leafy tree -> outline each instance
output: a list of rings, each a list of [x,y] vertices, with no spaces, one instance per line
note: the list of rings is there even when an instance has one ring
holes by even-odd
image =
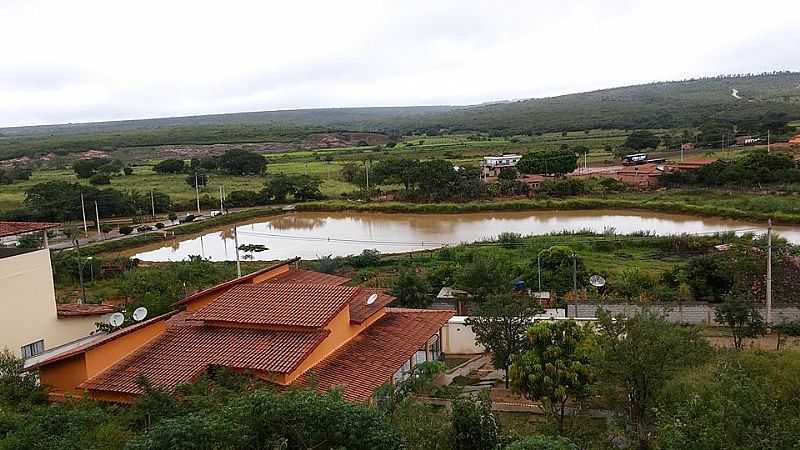
[[[170,211],[168,215],[168,219],[173,222],[175,222],[178,218],[177,214],[173,211]]]
[[[521,159],[516,166],[517,170],[525,174],[544,174],[561,175],[573,172],[577,167],[577,157],[575,153],[571,151],[557,150],[549,150],[547,151],[539,151],[526,153]]]
[[[498,179],[501,180],[513,181],[517,179],[518,174],[516,169],[514,168],[503,168],[498,175]]]
[[[154,171],[160,174],[165,174],[169,173],[172,174],[181,173],[185,171],[186,167],[185,162],[180,159],[166,159],[156,164],[153,168]]]
[[[129,166],[125,166],[123,169],[123,173],[127,176],[129,176],[133,174],[133,168]]]
[[[375,164],[371,172],[371,178],[374,174],[376,180],[381,180],[381,184],[385,183],[390,184],[398,183],[403,185],[405,191],[409,191],[410,187],[419,180],[420,161],[409,159],[394,159],[380,160]]]
[[[242,190],[238,190],[232,192],[226,196],[225,202],[227,207],[250,207],[259,205],[262,201],[262,195],[258,192]]]
[[[479,254],[475,254],[471,261],[465,264],[456,276],[455,281],[457,287],[470,293],[477,302],[481,302],[493,295],[507,293],[511,291],[511,283],[513,276],[509,269],[509,264],[496,258],[486,256]]]
[[[321,179],[307,175],[298,175],[294,177],[293,184],[294,187],[293,194],[296,201],[302,201],[322,199],[321,187],[322,183]]]
[[[39,389],[36,373],[24,371],[24,360],[15,356],[6,348],[0,351],[0,423],[2,423],[2,405],[13,405],[22,403],[26,404],[37,403],[43,403],[46,398],[45,393]]]
[[[392,295],[398,299],[398,303],[406,307],[415,308],[423,308],[431,304],[432,299],[430,290],[430,286],[426,279],[412,270],[404,270],[399,275],[392,290]]]
[[[542,307],[528,298],[514,297],[509,294],[494,295],[478,305],[467,320],[466,324],[471,327],[476,336],[476,342],[484,346],[492,355],[494,367],[501,368],[506,372],[505,377],[506,389],[509,385],[508,372],[512,356],[523,351],[527,340],[526,332],[535,315],[544,311]]]
[[[709,368],[686,377],[671,387],[669,394],[670,402],[658,411],[657,429],[654,434],[657,447],[665,449],[691,448],[696,449],[739,449],[746,450],[798,448],[798,430],[800,426],[800,404],[797,400],[800,385],[796,376],[786,376],[800,372],[797,355],[793,352],[735,352],[723,356]]]
[[[754,301],[746,296],[736,295],[730,295],[715,309],[715,319],[718,323],[723,324],[730,329],[734,345],[737,350],[741,350],[743,346],[743,342],[744,338],[754,338],[760,336],[765,335],[767,331],[767,327]]]
[[[529,399],[541,402],[548,416],[557,421],[559,432],[563,433],[565,416],[568,412],[566,408],[569,401],[582,398],[588,394],[590,385],[594,382],[594,370],[590,362],[591,343],[590,332],[580,326],[573,320],[551,322],[539,322],[528,329],[528,350],[514,356],[509,371],[510,382],[513,388]]]
[[[647,130],[636,130],[627,137],[624,143],[624,147],[633,150],[638,151],[650,148],[654,149],[658,146],[660,139],[657,135]]]
[[[90,177],[89,182],[90,184],[95,185],[107,185],[111,184],[111,178],[106,174],[102,173],[98,173]]]
[[[277,203],[281,203],[286,201],[289,194],[293,193],[295,188],[293,177],[283,174],[279,174],[271,177],[265,184],[264,190],[262,191],[265,197],[273,199]]]
[[[95,175],[100,167],[109,163],[109,160],[104,158],[90,158],[92,159],[87,159],[75,161],[72,166],[73,170],[79,178],[89,178],[93,175]]]
[[[488,450],[497,448],[499,443],[498,430],[498,425],[491,409],[491,403],[487,396],[482,396],[476,399],[466,398],[457,398],[452,401],[452,427],[454,448],[461,450]]]
[[[132,233],[133,232],[133,228],[129,226],[120,226],[119,229],[120,234],[124,235],[128,235]]]
[[[533,257],[530,261],[526,278],[527,283],[531,286],[538,286],[539,280],[539,267],[541,267],[542,290],[561,294],[573,290],[573,276],[579,290],[586,278],[586,269],[582,258],[573,251],[570,247],[558,245],[550,248]]]
[[[662,387],[680,370],[699,365],[710,355],[711,349],[706,340],[699,334],[697,329],[681,327],[670,323],[662,316],[646,310],[628,319],[622,315],[614,317],[601,309],[598,315],[597,338],[599,352],[596,363],[598,378],[607,384],[610,398],[618,397],[623,405],[628,421],[641,448],[648,447],[654,419],[654,414]]]
[[[352,162],[348,162],[343,165],[340,170],[341,176],[344,181],[352,183],[360,172],[360,170],[357,164]]]
[[[257,153],[241,149],[232,149],[225,152],[220,158],[220,166],[223,171],[232,175],[258,175],[262,173],[267,163],[265,158]]]

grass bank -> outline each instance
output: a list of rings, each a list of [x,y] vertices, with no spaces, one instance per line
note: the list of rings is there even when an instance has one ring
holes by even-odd
[[[642,210],[703,216],[719,217],[753,222],[771,219],[777,223],[788,224],[800,224],[800,197],[796,195],[779,195],[740,193],[731,194],[708,192],[698,193],[684,192],[646,193],[622,193],[618,195],[602,197],[598,196],[585,196],[565,198],[492,200],[460,203],[445,202],[435,203],[388,202],[374,203],[361,203],[336,200],[304,203],[296,205],[298,211],[362,211],[396,213],[459,213],[493,211],[549,210],[581,210],[604,209]]]

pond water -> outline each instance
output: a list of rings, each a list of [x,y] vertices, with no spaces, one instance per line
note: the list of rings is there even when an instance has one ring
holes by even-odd
[[[640,231],[650,231],[659,234],[704,233],[759,228],[754,232],[765,233],[765,225],[723,219],[634,211],[585,210],[581,211],[550,211],[494,212],[454,214],[414,214],[297,212],[240,223],[236,225],[240,245],[264,245],[268,250],[260,252],[240,252],[240,257],[246,260],[277,260],[298,256],[304,259],[315,259],[325,255],[342,256],[359,253],[365,249],[376,249],[384,253],[405,252],[494,238],[502,232],[513,232],[527,235],[566,231],[591,230],[599,233],[612,228],[618,233],[625,234]],[[195,235],[184,236],[126,251],[124,255],[136,257],[144,261],[185,261],[191,255],[198,255],[216,261],[235,260],[233,226],[229,225]],[[800,243],[800,227],[775,227],[775,232],[793,243]]]

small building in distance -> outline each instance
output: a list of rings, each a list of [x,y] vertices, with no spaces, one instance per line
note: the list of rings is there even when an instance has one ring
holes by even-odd
[[[0,298],[0,351],[7,347],[16,357],[30,359],[50,350],[88,336],[96,330],[95,322],[105,321],[115,308],[109,305],[81,304],[56,304],[49,248],[27,249],[12,247],[0,247],[0,284],[2,291]],[[28,233],[40,232],[44,233],[43,244],[47,246],[46,231],[60,225],[53,223],[0,222],[0,237],[15,236]]]
[[[761,140],[759,139],[749,135],[745,135],[743,136],[739,136],[735,137],[735,143],[737,146],[741,146],[754,145],[756,144]]]
[[[663,173],[663,167],[656,164],[642,164],[644,165],[629,166],[619,170],[616,177],[619,181],[636,187],[642,189],[651,189],[658,185],[658,179]]]
[[[515,167],[522,157],[522,155],[516,154],[504,154],[504,155],[484,157],[481,163],[481,174],[483,178],[497,177],[502,170],[506,168],[511,168]]]

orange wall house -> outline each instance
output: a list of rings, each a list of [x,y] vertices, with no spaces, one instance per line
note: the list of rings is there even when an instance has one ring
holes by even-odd
[[[213,365],[250,373],[279,385],[306,384],[306,374],[314,372],[320,376],[320,390],[343,385],[345,398],[360,401],[368,400],[375,389],[423,358],[438,356],[439,352],[428,352],[429,343],[451,316],[453,312],[387,308],[394,298],[378,290],[346,286],[347,278],[303,270],[291,266],[296,258],[193,294],[175,304],[186,308],[94,339],[79,347],[40,362],[33,367],[39,370],[42,383],[50,388],[53,400],[87,393],[93,399],[128,403],[143,392],[138,379],[145,377],[154,385],[168,390],[193,381]]]

